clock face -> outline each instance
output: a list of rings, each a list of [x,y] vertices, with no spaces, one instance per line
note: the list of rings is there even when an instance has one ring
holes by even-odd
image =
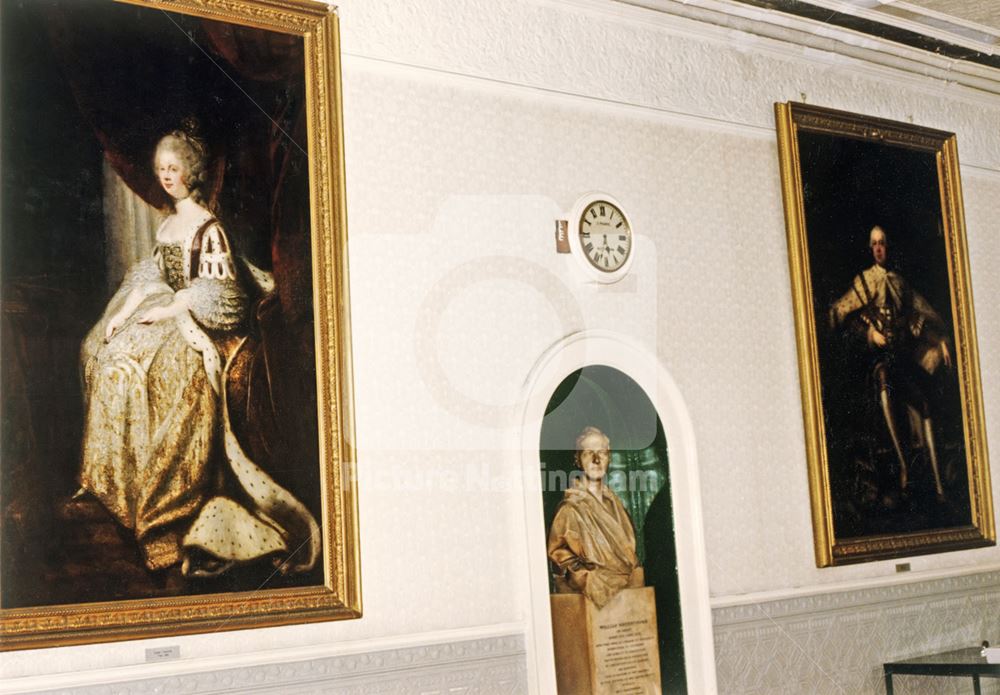
[[[632,242],[632,232],[628,222],[618,207],[608,201],[596,200],[585,207],[580,219],[579,240],[584,254],[592,266],[603,272],[611,273],[621,268],[630,255]]]

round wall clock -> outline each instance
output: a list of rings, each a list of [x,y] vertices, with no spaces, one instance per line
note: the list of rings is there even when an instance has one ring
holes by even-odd
[[[599,283],[613,283],[623,278],[628,271],[633,260],[633,231],[631,223],[621,204],[611,196],[603,193],[591,193],[580,198],[574,206],[568,221],[568,233],[571,251],[587,275]]]

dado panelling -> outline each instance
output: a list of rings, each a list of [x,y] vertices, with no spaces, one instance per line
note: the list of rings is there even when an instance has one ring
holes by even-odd
[[[524,692],[526,680],[523,639],[518,635],[393,649],[384,649],[336,657],[290,660],[274,660],[263,656],[258,663],[240,667],[176,673],[166,676],[147,678],[123,678],[110,673],[108,682],[89,685],[74,684],[35,692],[45,695],[237,695],[248,693],[263,695],[407,695],[417,692],[426,695],[518,695]]]
[[[713,611],[719,692],[746,695],[789,695],[808,692],[816,695],[883,694],[882,662],[953,648],[978,645],[985,637],[996,641],[998,631],[996,606],[1000,603],[1000,571],[931,581],[835,592],[721,607]],[[895,676],[894,687],[898,695],[932,695],[971,692],[971,679]],[[999,692],[997,681],[983,680],[985,694]]]

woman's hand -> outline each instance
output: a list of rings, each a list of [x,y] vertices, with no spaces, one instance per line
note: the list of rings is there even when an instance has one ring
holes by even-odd
[[[138,286],[129,292],[122,307],[109,319],[105,332],[105,342],[108,342],[113,336],[133,314],[142,302],[145,295]]]
[[[152,324],[164,319],[171,318],[177,315],[178,311],[174,308],[173,304],[170,305],[150,308],[141,314],[137,319],[139,323],[147,325]]]
[[[104,340],[108,343],[113,336],[121,327],[125,320],[125,318],[121,313],[117,313],[110,318],[106,326]]]

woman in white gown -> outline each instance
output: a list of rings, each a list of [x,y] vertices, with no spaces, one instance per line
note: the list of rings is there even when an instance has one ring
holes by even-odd
[[[248,458],[230,428],[225,396],[226,359],[240,346],[249,309],[248,288],[241,287],[237,258],[221,225],[203,203],[200,193],[207,161],[206,147],[197,137],[177,130],[160,139],[154,159],[154,170],[173,207],[157,231],[154,256],[136,263],[83,343],[81,355],[86,403],[80,493],[91,492],[122,525],[133,531],[149,570],[162,570],[180,562],[185,576],[215,577],[236,564],[268,557],[284,571],[301,572],[313,568],[320,551],[320,534],[315,519],[303,505]],[[269,290],[266,277],[257,271],[264,292]]]

